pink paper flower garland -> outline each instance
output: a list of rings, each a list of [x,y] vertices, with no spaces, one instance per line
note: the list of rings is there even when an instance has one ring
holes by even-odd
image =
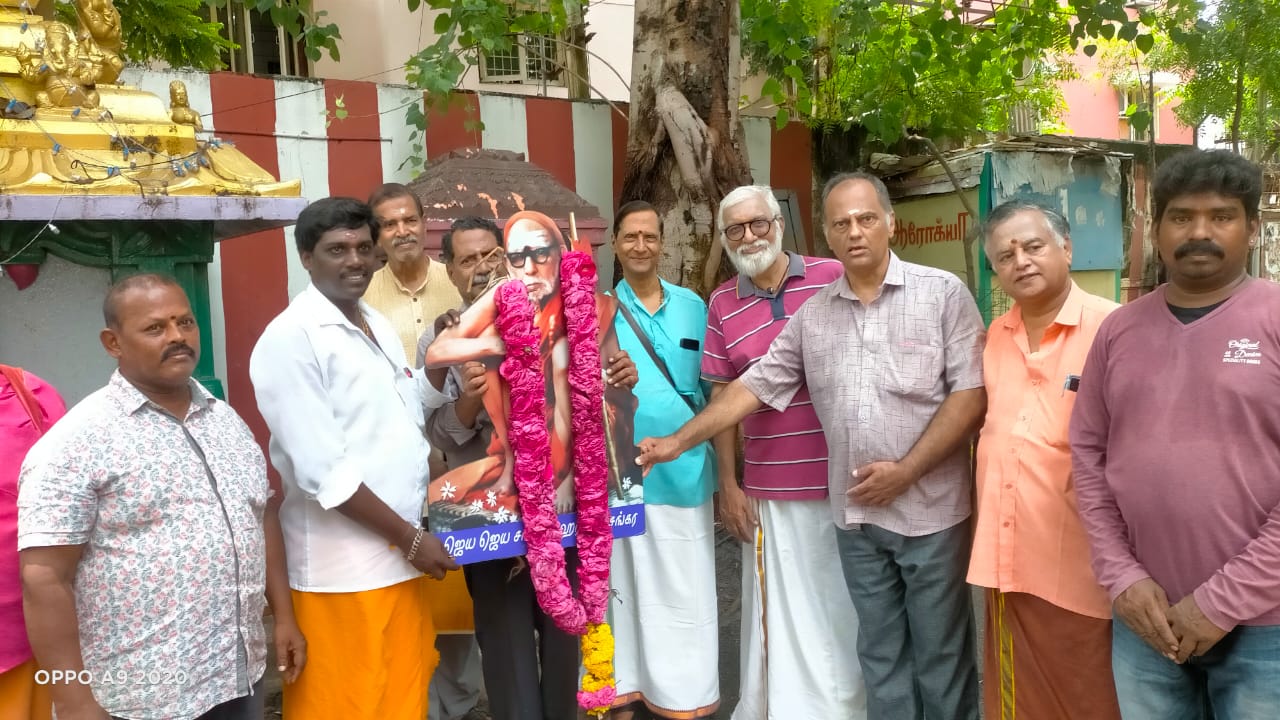
[[[608,581],[612,543],[607,491],[608,473],[603,422],[603,385],[599,347],[597,310],[595,305],[596,271],[591,255],[583,252],[569,252],[562,261],[562,293],[570,357],[568,380],[572,393],[573,462],[577,508],[577,543],[581,562],[578,571],[582,600],[589,623],[603,623],[609,595]]]
[[[580,562],[578,570],[580,598],[575,598],[567,576],[559,522],[554,509],[554,479],[546,420],[545,381],[539,334],[534,323],[535,309],[522,282],[510,281],[496,290],[497,328],[508,350],[499,371],[510,387],[509,440],[515,460],[514,474],[532,580],[540,605],[562,630],[582,637],[586,673],[578,699],[580,706],[599,716],[610,708],[617,694],[612,675],[612,638],[604,618],[609,595],[608,578],[612,542],[607,493],[607,471],[603,425],[603,393],[595,300],[596,272],[590,254],[580,252],[565,253],[561,266],[561,289],[569,348],[574,482],[577,511],[577,540]]]

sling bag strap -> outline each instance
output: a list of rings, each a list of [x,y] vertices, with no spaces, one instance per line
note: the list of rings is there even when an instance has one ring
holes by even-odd
[[[22,369],[0,364],[0,374],[4,375],[14,389],[16,396],[33,423],[38,435],[43,435],[46,429],[42,412],[38,402],[34,395],[27,387],[24,380]]]
[[[656,352],[645,332],[643,331],[626,305],[618,297],[618,308],[639,340],[642,346],[653,361],[666,380],[695,415],[699,412],[691,400],[679,390],[665,363]]]

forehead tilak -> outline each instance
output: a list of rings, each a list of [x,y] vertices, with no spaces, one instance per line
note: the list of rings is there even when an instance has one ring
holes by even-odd
[[[327,246],[339,245],[352,247],[367,243],[371,243],[372,239],[367,228],[335,228],[325,232],[317,243],[317,247],[322,245]]]

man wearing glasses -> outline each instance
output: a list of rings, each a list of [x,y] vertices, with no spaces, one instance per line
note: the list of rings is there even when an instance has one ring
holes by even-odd
[[[741,692],[731,720],[763,720],[783,714],[806,718],[866,718],[866,695],[854,647],[859,622],[841,575],[830,570],[840,564],[828,495],[828,448],[807,387],[803,385],[784,410],[763,409],[715,436],[719,484],[719,517],[725,529],[743,544],[742,581]],[[744,185],[729,192],[719,205],[720,242],[738,274],[711,293],[701,376],[712,385],[713,399],[763,357],[793,315],[810,298],[844,274],[839,261],[788,253],[782,249],[783,225],[780,207],[770,187]],[[738,434],[743,437],[743,464],[740,478],[736,458]]]
[[[464,584],[472,599],[471,616],[476,630],[474,643],[469,636],[457,636],[437,645],[441,653],[441,668],[453,661],[458,667],[457,678],[465,679],[482,668],[485,686],[489,689],[489,711],[495,720],[517,720],[528,708],[543,707],[542,718],[570,717],[575,712],[578,664],[578,639],[558,629],[538,606],[528,568],[518,557],[474,563],[463,567]],[[417,365],[423,366],[427,347],[441,330],[457,323],[459,318],[502,273],[505,255],[498,226],[490,219],[465,216],[454,221],[441,242],[445,270],[464,300],[461,306],[442,315],[418,342]],[[443,449],[450,471],[486,458],[494,427],[481,402],[488,383],[485,364],[472,360],[448,369],[447,394],[456,398],[431,416],[426,429],[433,446]],[[470,683],[454,685],[438,668],[432,687],[432,708],[464,710],[475,702],[448,702],[447,695],[463,700]],[[441,717],[453,718],[457,715],[442,713]],[[481,653],[474,652],[478,641]]]
[[[643,465],[670,461],[686,448],[732,427],[763,405],[786,410],[801,387],[807,386],[828,445],[828,490],[844,578],[860,622],[856,645],[866,684],[869,718],[937,718],[978,720],[979,706],[970,590],[965,581],[970,545],[970,443],[986,409],[981,362],[985,331],[979,309],[962,281],[950,273],[902,261],[889,248],[895,220],[887,190],[879,178],[862,172],[833,177],[823,190],[824,231],[829,245],[844,267],[844,277],[821,290],[800,308],[772,343],[767,354],[719,393],[709,406],[673,435],[640,441]]]
[[[508,244],[506,254],[509,275],[525,284],[531,299],[545,309],[553,301],[558,302],[558,296],[554,295],[559,288],[558,271],[562,248],[559,238],[553,241],[550,230],[531,217],[514,220],[508,232]]]
[[[560,514],[573,511],[573,484],[564,482],[570,475],[570,393],[567,376],[569,360],[568,345],[561,319],[562,309],[559,282],[560,261],[565,243],[553,220],[540,213],[525,211],[514,214],[505,225],[507,276],[523,282],[537,308],[535,318],[545,370],[555,392],[549,430],[557,481],[556,509]],[[497,314],[493,290],[482,293],[449,327],[443,327],[424,355],[427,368],[441,368],[486,359],[485,396],[484,406],[491,416],[498,441],[491,445],[487,466],[479,469],[479,477],[457,478],[459,503],[486,498],[487,491],[495,491],[499,504],[516,513],[512,455],[506,440],[506,423],[496,360],[506,353],[494,323]],[[605,401],[614,404],[627,402],[636,377],[634,364],[625,351],[619,350],[612,323],[615,307],[613,298],[598,293],[596,298],[600,320],[601,355],[607,377]],[[630,436],[617,424],[612,435],[619,450],[630,447]]]
[[[431,586],[432,613],[437,629],[436,647],[441,656],[430,686],[428,720],[463,720],[481,715],[477,705],[480,695],[482,672],[475,618],[482,613],[474,609],[468,581],[461,574],[449,574],[440,584]],[[500,232],[492,220],[473,216],[456,219],[440,241],[444,270],[463,303],[442,313],[418,340],[415,367],[423,367],[426,348],[442,328],[453,323],[487,286],[501,264],[502,252],[498,239]],[[451,470],[483,457],[491,426],[481,407],[479,395],[465,391],[478,380],[482,391],[485,371],[483,364],[473,361],[461,366],[429,373],[429,380],[453,399],[427,418],[427,433],[433,448],[444,453],[442,461]],[[484,661],[507,662],[486,651]],[[487,684],[493,688],[510,684],[490,679]],[[444,474],[440,469],[433,477]]]

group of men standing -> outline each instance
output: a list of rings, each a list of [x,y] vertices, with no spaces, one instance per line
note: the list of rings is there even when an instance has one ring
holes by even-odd
[[[703,376],[723,383],[709,407],[665,435],[641,439],[641,464],[655,467],[714,437],[726,449],[740,421],[746,443],[745,504],[722,461],[721,519],[744,543],[743,696],[734,717],[970,718],[1031,718],[1268,718],[1280,707],[1280,690],[1270,679],[1280,667],[1280,544],[1280,409],[1267,394],[1280,380],[1280,286],[1247,276],[1247,259],[1259,232],[1260,168],[1231,153],[1193,151],[1165,161],[1154,181],[1154,235],[1169,282],[1125,307],[1084,292],[1071,278],[1070,223],[1055,210],[1015,199],[991,210],[981,230],[984,253],[1014,305],[985,331],[973,298],[954,275],[900,260],[888,247],[895,221],[886,189],[875,176],[853,173],[832,178],[823,191],[824,232],[843,272],[794,311],[777,298],[791,274],[763,274],[734,258],[742,276],[714,293]],[[766,460],[761,440],[796,437],[786,448],[800,454],[805,428],[757,435],[761,413],[789,413],[810,406],[825,437],[832,540],[802,538],[784,521],[771,529],[764,513],[778,510],[753,499],[753,459],[774,475],[801,481],[804,456]],[[772,682],[803,667],[809,676],[841,666],[818,623],[845,615],[839,599],[821,592],[830,570],[808,562],[835,547],[857,621],[832,626],[837,645],[856,642],[860,687],[840,699],[837,682],[826,681],[815,694],[797,680]],[[968,579],[986,590],[985,687],[979,700]],[[760,296],[720,317],[784,306],[785,324],[743,322],[744,332],[716,322],[716,303]],[[770,230],[764,209],[726,219],[722,205],[721,231],[726,244],[750,234],[760,239]],[[766,326],[776,335],[760,354],[728,372],[724,362]],[[978,429],[976,526],[971,523],[970,439]],[[790,577],[768,565],[770,554],[790,565]],[[766,611],[752,609],[755,581]],[[753,637],[766,639],[757,663]]]
[[[885,186],[869,173],[840,174],[823,188],[821,217],[834,261],[783,251],[783,216],[769,187],[738,187],[719,203],[719,239],[738,274],[703,300],[660,277],[663,219],[651,205],[630,202],[615,213],[612,246],[623,276],[612,294],[617,351],[604,357],[609,384],[634,389],[648,532],[616,542],[612,566],[618,717],[708,717],[719,708],[713,522],[742,542],[742,689],[734,720],[858,718],[1000,718],[1269,718],[1280,705],[1280,549],[1280,368],[1280,287],[1245,274],[1259,222],[1260,171],[1234,154],[1192,151],[1165,161],[1154,180],[1154,234],[1169,282],[1123,308],[1087,293],[1071,279],[1071,226],[1059,212],[1015,199],[991,210],[981,230],[982,249],[1014,307],[985,328],[972,295],[953,274],[904,261],[888,248],[896,222]],[[366,202],[334,197],[308,205],[295,226],[296,248],[312,282],[261,334],[249,367],[284,498],[273,497],[262,452],[237,414],[190,378],[200,350],[194,317],[181,287],[166,277],[142,274],[113,285],[104,303],[103,347],[119,364],[106,386],[66,412],[53,389],[31,374],[0,366],[0,531],[21,551],[20,587],[11,552],[1,553],[0,634],[0,709],[26,719],[52,700],[60,718],[258,720],[268,643],[261,617],[269,605],[288,718],[458,719],[473,710],[483,681],[496,720],[575,718],[578,646],[538,608],[527,567],[512,559],[474,563],[460,573],[423,515],[432,446],[454,467],[484,455],[494,427],[481,402],[491,376],[480,362],[424,371],[425,350],[504,271],[535,291],[565,245],[547,228],[538,244],[481,218],[460,218],[443,239],[443,264],[425,256],[421,202],[402,186],[384,185]],[[985,589],[985,688],[979,692],[970,583]],[[47,684],[52,669],[73,680]]]

